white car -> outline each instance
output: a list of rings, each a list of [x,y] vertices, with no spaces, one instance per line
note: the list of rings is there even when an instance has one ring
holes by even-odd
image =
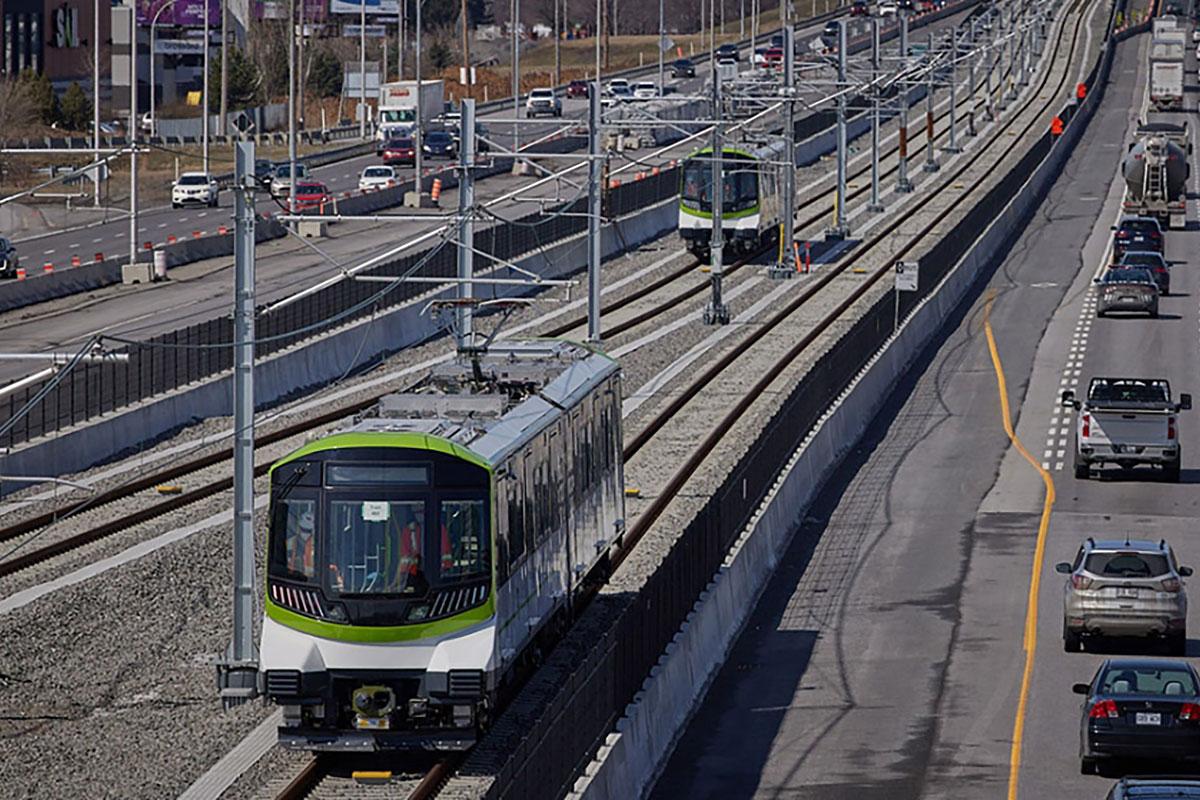
[[[179,208],[186,204],[201,204],[211,207],[217,207],[219,203],[219,185],[215,178],[205,172],[187,172],[182,174],[172,187],[172,208]]]
[[[628,80],[624,78],[613,78],[606,86],[605,93],[609,95],[615,95],[620,94],[627,97],[632,95],[632,91]]]
[[[645,81],[634,84],[633,89],[633,97],[640,100],[657,98],[659,95],[658,87],[654,82]]]
[[[290,163],[276,165],[270,185],[270,193],[277,197],[290,194],[291,178]],[[304,163],[296,163],[296,176],[297,180],[305,179],[309,177],[308,171]]]
[[[562,112],[561,100],[552,88],[538,88],[531,90],[526,103],[526,117],[530,118],[540,115],[547,115],[561,118]]]
[[[386,188],[395,184],[399,177],[394,167],[390,166],[368,166],[362,171],[358,185],[359,190],[363,192]]]
[[[1192,42],[1200,42],[1200,25],[1198,25],[1193,29],[1192,36]]]
[[[898,14],[898,4],[893,0],[884,0],[884,2],[880,2],[878,6],[877,15],[881,17],[886,16],[894,16]]]

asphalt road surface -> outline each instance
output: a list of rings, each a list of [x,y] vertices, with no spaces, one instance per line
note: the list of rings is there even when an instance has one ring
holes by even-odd
[[[1116,170],[1144,96],[1146,36],[1122,46],[1104,102],[1054,188],[988,285],[896,392],[864,441],[803,520],[788,551],[657,783],[654,798],[786,797],[828,800],[1001,798],[1011,790],[1029,800],[1103,798],[1113,780],[1080,775],[1078,759],[1079,700],[1070,685],[1091,678],[1103,652],[1065,654],[1061,642],[1062,580],[1053,563],[1072,557],[1083,537],[1128,534],[1171,540],[1184,563],[1200,565],[1200,541],[1194,536],[1200,501],[1200,416],[1182,417],[1183,480],[1175,485],[1138,472],[1080,482],[1072,474],[1073,423],[1059,408],[1062,387],[1084,388],[1094,374],[1167,377],[1177,392],[1197,389],[1200,234],[1195,227],[1167,234],[1174,294],[1162,300],[1162,318],[1093,318],[1091,279],[1102,262],[1121,196]],[[1036,602],[1036,640],[1015,787],[1010,787],[1014,730],[1026,660],[1022,642],[1044,494],[1043,469],[1053,482],[1057,498],[1051,510]],[[1016,433],[1037,463],[1033,466],[1012,447],[1002,423],[996,366],[1003,370]],[[993,362],[984,331],[985,312],[994,332],[998,360]],[[1192,638],[1188,655],[1200,656],[1200,643]]]

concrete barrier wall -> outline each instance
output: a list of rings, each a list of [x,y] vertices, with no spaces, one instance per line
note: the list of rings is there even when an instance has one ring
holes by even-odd
[[[231,414],[231,373],[226,373],[182,389],[19,447],[5,456],[5,470],[18,475],[58,475],[78,471],[119,457],[197,420]],[[431,292],[373,318],[368,318],[255,363],[256,406],[263,408],[341,378],[345,374],[371,364],[388,355],[434,336],[438,331],[431,317],[420,313],[432,296],[445,295],[449,290]],[[671,199],[602,227],[602,252],[605,259],[674,230],[677,223],[677,205]],[[516,265],[547,278],[560,278],[586,268],[586,235],[577,235],[517,259]],[[496,287],[497,294],[528,293],[521,287]],[[515,277],[506,267],[482,275]]]
[[[797,522],[886,401],[897,382],[957,308],[999,264],[1057,178],[1101,100],[1114,53],[1111,43],[1104,55],[1096,85],[1070,126],[1033,175],[935,290],[908,317],[899,331],[868,363],[797,450],[766,501],[745,530],[644,683],[642,688],[569,795],[576,800],[640,797],[648,791],[692,713],[704,695],[792,537]]]

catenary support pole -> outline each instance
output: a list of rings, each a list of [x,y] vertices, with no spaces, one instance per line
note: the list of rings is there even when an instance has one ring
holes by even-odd
[[[908,177],[908,153],[909,85],[907,81],[901,81],[897,97],[899,104],[898,161],[896,192],[901,193],[913,192],[913,185]],[[900,20],[899,51],[899,61],[902,71],[908,62],[908,9],[901,8],[899,12]]]
[[[779,261],[767,271],[770,278],[790,278],[796,273],[792,263],[792,249],[795,238],[795,173],[794,164],[795,142],[795,106],[794,29],[789,20],[785,20],[782,30],[783,40],[784,115],[783,136],[785,145],[783,157],[781,199],[782,229],[780,233]]]
[[[881,105],[880,88],[876,84],[872,89],[871,169],[871,198],[866,210],[875,213],[879,213],[885,210],[880,198],[880,170],[879,159],[880,151]],[[870,22],[872,47],[871,52],[871,73],[873,82],[878,80],[880,75],[880,22],[878,18],[872,18]]]
[[[588,146],[589,157],[588,216],[587,240],[588,256],[588,342],[601,342],[600,314],[601,266],[601,228],[602,198],[604,175],[600,154],[601,136],[601,82],[598,74],[589,87]]]
[[[826,239],[844,239],[849,232],[846,210],[848,145],[847,138],[847,104],[846,89],[848,85],[847,70],[847,24],[844,19],[838,21],[838,84],[836,132],[836,188],[833,224],[826,232]]]
[[[935,116],[934,112],[935,82],[934,78],[936,70],[931,67],[927,70],[926,83],[926,106],[925,117],[926,159],[922,169],[926,172],[937,172],[940,168],[935,153]],[[926,58],[931,65],[935,60],[934,55],[934,39],[931,32],[927,37]]]
[[[238,142],[235,146],[235,211],[234,396],[233,635],[225,657],[217,663],[218,686],[225,708],[242,704],[257,696],[258,654],[253,641],[255,584],[254,477],[254,399],[255,273],[254,142]]]
[[[970,94],[970,100],[968,108],[968,118],[967,135],[972,137],[977,134],[976,125],[977,95],[977,76],[976,72],[978,56],[972,55],[969,60],[968,75],[968,83]],[[976,48],[978,39],[977,30],[977,19],[972,18],[970,38],[971,48]]]
[[[959,37],[957,28],[951,30],[950,38],[951,44],[951,53],[949,97],[950,101],[949,118],[949,134],[948,143],[945,148],[946,152],[955,153],[961,152],[961,148],[958,143],[957,102],[957,82],[958,78],[957,65],[959,54]]]
[[[475,163],[475,100],[464,98],[461,103],[461,116],[459,201],[457,278],[459,278],[458,295],[461,300],[468,300],[473,297],[473,287],[471,282],[474,276],[473,260],[474,248],[474,225],[473,221],[474,205],[474,181],[473,170]],[[460,338],[459,347],[460,352],[474,345],[472,310],[469,304],[464,303],[458,307],[459,318],[457,326]]]
[[[289,214],[296,209],[297,167],[296,90],[297,73],[296,68],[296,39],[295,35],[296,13],[296,0],[289,0],[288,47],[288,72],[289,76],[288,97],[288,137],[289,159],[289,195],[288,208]],[[294,231],[297,225],[293,222],[288,224]]]
[[[711,269],[710,277],[711,299],[704,313],[704,324],[729,324],[729,310],[723,299],[723,255],[724,239],[722,227],[723,221],[723,197],[724,193],[721,85],[714,71],[712,83],[713,115],[710,184],[711,192],[712,226],[710,237]]]
[[[367,0],[361,0],[360,7],[359,55],[360,91],[358,110],[360,125],[360,138],[367,139],[367,90],[365,60],[366,36],[366,8]],[[302,97],[304,88],[301,63],[298,79],[300,83],[299,91]],[[303,37],[303,28],[301,24],[301,29],[299,35],[302,43]],[[302,10],[306,0],[300,0]],[[420,102],[420,96],[418,91],[418,105]],[[303,18],[303,9],[300,16]]]
[[[211,45],[209,11],[209,0],[204,0],[203,7],[203,71],[201,92],[202,98],[202,168],[205,173],[210,173],[210,151],[209,134],[211,109],[209,88],[210,84],[210,57]],[[152,124],[157,127],[157,120],[153,120]],[[151,61],[154,53],[150,53]],[[150,92],[154,92],[153,85]]]

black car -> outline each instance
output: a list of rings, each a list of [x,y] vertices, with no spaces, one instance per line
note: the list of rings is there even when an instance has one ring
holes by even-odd
[[[738,47],[733,44],[721,44],[716,50],[716,57],[718,61],[729,59],[736,62],[740,61],[740,56]]]
[[[1144,776],[1142,777],[1126,777],[1117,782],[1106,796],[1106,800],[1181,800],[1200,800],[1200,779],[1183,776]]]
[[[455,154],[455,148],[452,136],[447,131],[431,131],[424,136],[423,143],[423,154],[433,157],[453,158]]]
[[[1170,294],[1170,274],[1169,265],[1160,252],[1129,249],[1122,256],[1118,266],[1142,268],[1149,271],[1158,287],[1159,292],[1164,296]]]
[[[1149,217],[1125,216],[1114,229],[1113,244],[1113,255],[1115,260],[1119,261],[1127,251],[1150,251],[1162,253],[1165,245],[1163,233],[1157,219]]]
[[[822,39],[828,43],[836,43],[838,39],[841,26],[839,22],[831,20],[825,24],[821,36]]]
[[[780,33],[772,35],[770,42],[770,47],[777,48],[782,48],[784,45],[784,35]]]
[[[854,0],[850,12],[850,16],[869,16],[869,6],[867,0]]]
[[[898,0],[897,5],[898,9],[912,11],[914,8],[914,0]]]
[[[672,65],[672,75],[674,78],[695,77],[695,64],[689,59],[683,58],[675,61]]]
[[[257,182],[261,184],[269,183],[273,175],[275,166],[273,161],[269,159],[256,159],[254,163],[254,175]]]
[[[1200,677],[1187,661],[1162,659],[1122,659],[1105,659],[1090,683],[1075,683],[1073,691],[1084,696],[1080,730],[1080,764],[1083,775],[1099,772],[1106,761],[1114,759],[1136,759],[1192,761],[1200,759]]]
[[[0,237],[0,277],[8,278],[12,278],[16,277],[19,264],[19,257],[15,247],[10,240],[4,237]]]

